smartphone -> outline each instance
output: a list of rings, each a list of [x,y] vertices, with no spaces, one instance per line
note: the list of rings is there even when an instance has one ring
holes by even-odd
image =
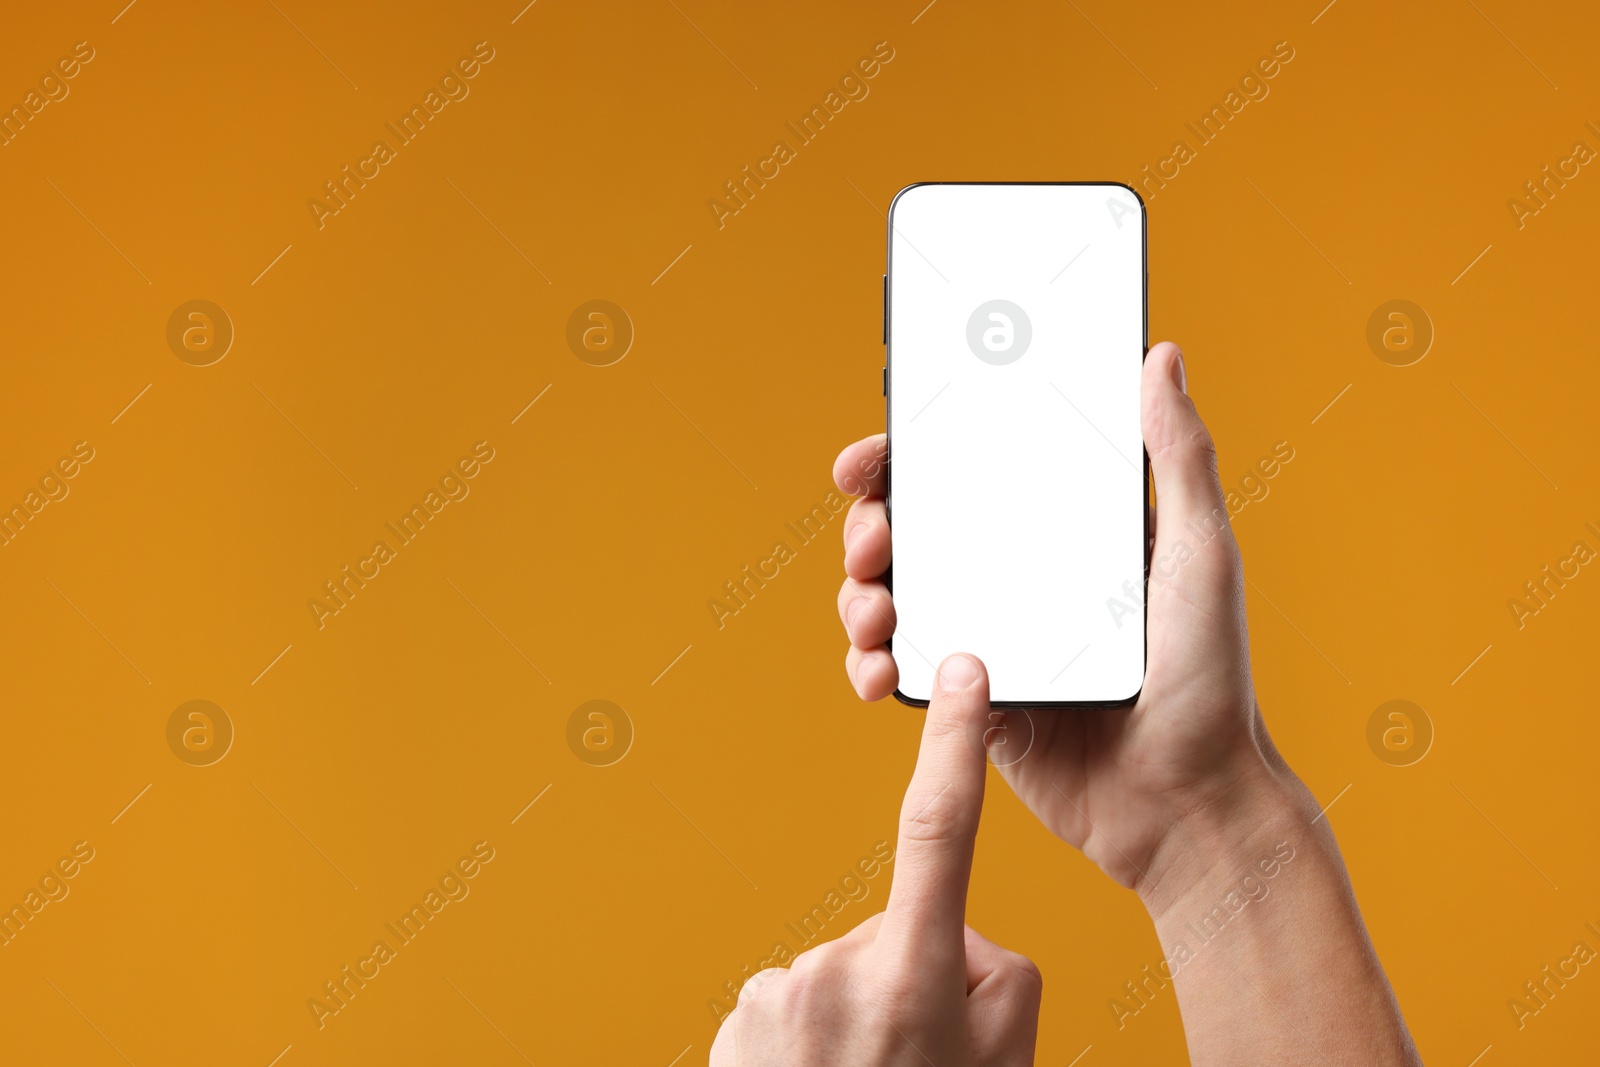
[[[1114,182],[1031,182],[1027,183],[919,183],[899,191],[890,208],[885,302],[888,510],[894,552],[888,579],[898,620],[889,646],[899,669],[899,700],[924,707],[931,699],[937,665],[952,652],[972,653],[986,662],[995,707],[1059,708],[1124,705],[1138,698],[1145,670],[1149,472],[1140,423],[1140,377],[1147,346],[1146,212],[1132,188]]]

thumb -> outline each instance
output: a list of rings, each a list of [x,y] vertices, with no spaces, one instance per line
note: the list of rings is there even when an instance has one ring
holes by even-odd
[[[1212,534],[1228,523],[1229,516],[1220,487],[1214,441],[1186,392],[1186,373],[1180,348],[1169,341],[1155,345],[1144,360],[1141,388],[1141,411],[1142,427],[1155,484],[1159,516],[1157,539],[1163,542],[1162,532],[1194,527]]]

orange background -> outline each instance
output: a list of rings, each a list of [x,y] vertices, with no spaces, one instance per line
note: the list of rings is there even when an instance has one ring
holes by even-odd
[[[6,203],[0,499],[10,506],[81,439],[96,455],[0,554],[6,720],[0,899],[17,902],[80,839],[96,854],[0,955],[9,1057],[96,1063],[703,1062],[716,1027],[708,1005],[894,827],[921,714],[855,700],[842,671],[837,524],[719,631],[705,603],[826,494],[837,449],[882,425],[880,303],[885,208],[896,189],[921,179],[1136,179],[1281,40],[1296,57],[1150,204],[1150,336],[1180,341],[1228,483],[1285,439],[1297,455],[1236,520],[1249,575],[1256,683],[1274,737],[1334,823],[1377,947],[1429,1063],[1550,1064],[1591,1055],[1600,984],[1587,968],[1520,1031],[1505,1003],[1600,921],[1600,864],[1591,845],[1599,577],[1585,569],[1520,631],[1505,603],[1600,521],[1591,308],[1600,183],[1587,166],[1520,230],[1506,202],[1600,121],[1593,13],[1572,2],[1527,14],[1505,2],[1170,5],[910,3],[762,8],[705,2],[325,5],[110,2],[12,10],[0,39],[0,101],[17,102],[80,39],[96,56],[0,155]],[[981,836],[969,921],[1039,963],[1046,977],[1040,1063],[1131,1064],[1180,1060],[1183,1036],[1171,991],[1118,1030],[1106,1002],[1161,951],[1139,903],[1044,831],[995,779]],[[460,500],[319,631],[306,604],[481,439],[496,451]],[[496,850],[470,887],[319,1031],[306,1002],[481,840]],[[306,203],[482,40],[496,52],[456,101],[320,231]],[[721,230],[706,204],[882,40],[896,52],[856,101]],[[638,334],[624,360],[595,368],[567,349],[567,316],[591,298],[625,307]],[[1391,367],[1366,346],[1368,315],[1396,297],[1425,308],[1437,337],[1420,363]],[[167,347],[167,317],[188,299],[216,301],[237,330],[225,359],[195,368]],[[1417,702],[1437,732],[1421,763],[1390,767],[1367,747],[1367,718],[1391,698]],[[188,766],[166,744],[167,718],[192,698],[221,705],[237,733],[220,763]],[[637,736],[620,763],[589,766],[566,743],[568,716],[592,698],[623,707]],[[882,906],[884,875],[829,934]],[[1004,509],[972,485],[969,506]]]

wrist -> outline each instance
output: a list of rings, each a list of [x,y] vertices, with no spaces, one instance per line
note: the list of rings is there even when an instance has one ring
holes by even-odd
[[[1206,802],[1187,805],[1151,854],[1148,875],[1137,887],[1153,921],[1164,954],[1157,973],[1147,966],[1138,984],[1127,983],[1133,1004],[1112,1003],[1119,1022],[1146,1006],[1139,990],[1155,991],[1172,981],[1180,1002],[1188,1044],[1195,1063],[1305,1062],[1304,1049],[1341,1048],[1352,1063],[1421,1065],[1362,920],[1332,833],[1313,796],[1286,767],[1262,734],[1262,745],[1240,761],[1237,773],[1209,775]],[[1273,1013],[1241,1012],[1241,999],[1272,1005]]]
[[[1252,749],[1221,785],[1193,801],[1165,833],[1138,888],[1142,900],[1159,929],[1168,917],[1194,914],[1208,909],[1231,893],[1250,893],[1253,886],[1276,877],[1283,865],[1308,844],[1307,836],[1317,812],[1314,800],[1295,775],[1279,761],[1276,767],[1261,753]]]

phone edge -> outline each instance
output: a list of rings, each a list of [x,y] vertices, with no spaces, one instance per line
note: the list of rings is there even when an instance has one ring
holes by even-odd
[[[1142,364],[1149,352],[1149,304],[1148,207],[1136,189],[1124,181],[918,181],[901,188],[892,199],[886,218],[886,249],[883,294],[883,318],[885,422],[885,444],[884,463],[886,520],[892,532],[892,472],[893,468],[892,427],[892,348],[893,328],[889,296],[892,283],[894,214],[900,198],[915,188],[937,185],[999,185],[1114,186],[1128,190],[1140,205],[1142,284],[1141,302]],[[1143,447],[1143,513],[1142,524],[1145,547],[1144,594],[1142,609],[1144,662],[1138,690],[1126,698],[1102,701],[1057,701],[1051,702],[991,701],[991,707],[1004,710],[1108,709],[1130,707],[1139,700],[1148,671],[1149,631],[1150,505],[1151,476],[1148,449]],[[928,708],[932,700],[910,697],[901,691],[898,682],[892,696],[905,706]],[[884,576],[886,589],[893,594],[893,566],[892,561]],[[893,636],[892,632],[884,645],[893,656]]]

